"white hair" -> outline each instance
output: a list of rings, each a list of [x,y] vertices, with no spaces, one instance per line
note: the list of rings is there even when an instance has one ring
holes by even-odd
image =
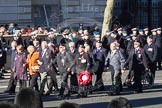
[[[73,42],[69,42],[69,46],[75,46],[75,43]]]

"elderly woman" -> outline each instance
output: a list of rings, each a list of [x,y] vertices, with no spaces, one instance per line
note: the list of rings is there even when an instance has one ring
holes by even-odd
[[[39,74],[39,66],[37,61],[39,57],[39,52],[37,52],[35,47],[31,45],[29,46],[28,46],[27,50],[29,53],[27,57],[27,60],[26,65],[29,69],[30,79],[30,83],[29,87],[31,88],[35,88],[34,87],[36,88],[34,89],[38,91],[38,85],[37,81]]]
[[[16,48],[17,52],[16,57],[15,55],[13,70],[14,74],[14,78],[15,80],[19,80],[20,85],[20,89],[27,87],[26,86],[27,74],[25,66],[26,60],[26,56],[23,50],[23,46],[22,45],[18,45]]]

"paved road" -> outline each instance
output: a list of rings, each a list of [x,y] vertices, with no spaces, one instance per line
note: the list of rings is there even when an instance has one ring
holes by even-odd
[[[69,100],[58,100],[56,97],[58,93],[55,93],[49,96],[43,97],[44,105],[45,108],[51,108],[59,106],[60,104],[61,103],[65,101],[79,103],[77,104],[81,105],[81,108],[106,108],[110,101],[114,98],[119,96],[108,96],[107,94],[110,84],[111,80],[109,71],[103,74],[103,75],[106,87],[106,91],[100,92],[94,92],[94,93],[89,95],[87,98],[84,98],[76,99],[74,94],[73,94]],[[155,85],[151,88],[144,89],[144,93],[137,94],[133,94],[133,92],[132,91],[125,88],[124,89],[120,96],[124,97],[128,98],[134,107],[139,108],[162,108],[162,71],[157,71],[156,76]],[[3,93],[3,92],[5,89],[8,82],[7,76],[6,79],[0,80],[0,101],[10,101],[12,102],[15,96],[13,95],[8,95]],[[123,80],[125,79],[126,73],[123,76]],[[8,75],[10,74],[6,74],[6,76]],[[18,92],[18,87],[17,90]]]

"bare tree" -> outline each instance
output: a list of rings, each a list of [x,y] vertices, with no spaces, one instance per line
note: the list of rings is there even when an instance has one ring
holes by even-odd
[[[114,4],[115,0],[107,0],[106,5],[105,12],[104,13],[104,17],[102,29],[102,37],[103,37],[105,32],[107,29],[111,29],[112,24],[112,20],[113,14]]]

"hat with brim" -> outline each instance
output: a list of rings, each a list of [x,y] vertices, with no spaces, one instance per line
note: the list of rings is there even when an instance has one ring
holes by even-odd
[[[147,31],[150,30],[148,29],[150,28],[146,28],[142,30]]]
[[[137,31],[137,28],[133,28],[130,30],[134,31]]]
[[[158,30],[156,31],[161,31],[161,27],[160,27],[156,29]]]
[[[122,31],[122,28],[118,28],[117,31]]]
[[[151,32],[156,32],[158,30],[156,29],[152,29]]]

